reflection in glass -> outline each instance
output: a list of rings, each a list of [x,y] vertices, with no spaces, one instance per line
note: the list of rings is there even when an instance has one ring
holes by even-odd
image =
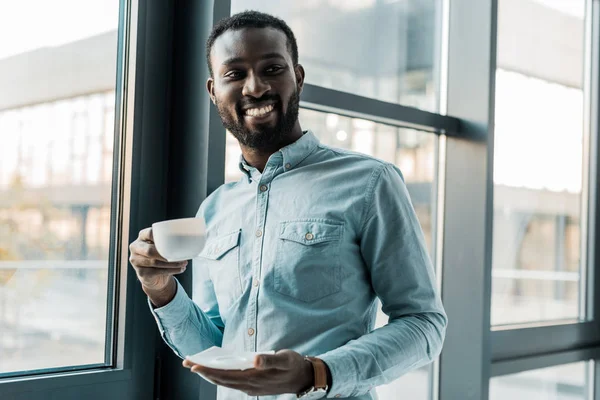
[[[590,383],[589,378],[589,362],[580,362],[578,363],[568,364],[494,378],[490,380],[490,400],[503,400],[507,399],[516,400],[590,400],[587,395]]]
[[[374,1],[370,0],[337,1],[323,0],[278,2],[261,0],[231,0],[231,12],[235,13],[250,9],[270,13],[285,20],[295,33],[299,49],[299,62],[306,68],[306,82],[313,84],[376,99],[434,111],[438,110],[438,94],[439,62],[441,51],[440,42],[441,0]]]
[[[586,268],[582,263],[582,210],[588,202],[582,195],[584,171],[589,167],[584,164],[584,106],[583,83],[584,37],[584,0],[574,0],[567,2],[500,0],[499,5],[498,42],[498,69],[496,73],[493,255],[492,324],[497,325],[581,318],[584,307],[580,302],[583,287],[581,270]],[[565,43],[564,36],[574,39]]]
[[[423,230],[430,255],[434,259],[434,232],[435,202],[437,195],[435,179],[437,136],[433,134],[389,126],[362,119],[350,118],[334,114],[301,109],[299,118],[303,129],[309,129],[318,137],[321,143],[333,147],[355,151],[373,156],[396,165],[401,169],[416,212]],[[433,366],[430,365],[410,373],[391,383],[377,388],[377,392],[382,400],[390,400],[398,398],[397,394],[402,393],[404,397],[416,400],[427,400],[431,398],[430,373]],[[241,153],[238,143],[232,135],[227,132],[225,182],[237,181],[243,177],[238,165]],[[379,306],[375,328],[381,327],[387,323],[388,319]]]
[[[0,41],[0,159],[0,374],[105,363],[106,316],[113,157],[116,60],[119,1],[94,0],[83,2],[72,0],[24,0],[0,3],[0,33],[12,39]]]

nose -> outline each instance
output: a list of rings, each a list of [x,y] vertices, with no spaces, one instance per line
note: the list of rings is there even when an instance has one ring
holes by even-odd
[[[252,73],[247,75],[244,85],[242,93],[245,96],[250,96],[255,98],[259,98],[263,96],[267,92],[271,89],[270,85],[268,83],[261,79],[261,77],[256,74]]]

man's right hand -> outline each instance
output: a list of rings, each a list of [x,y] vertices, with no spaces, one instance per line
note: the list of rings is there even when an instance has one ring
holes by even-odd
[[[151,302],[157,307],[161,307],[169,303],[175,295],[176,289],[175,281],[171,276],[184,272],[187,265],[187,261],[179,262],[169,262],[159,254],[154,244],[152,232],[152,228],[147,228],[140,231],[139,235],[137,240],[130,244],[130,261],[136,272],[137,276],[141,283],[144,291],[150,298]]]

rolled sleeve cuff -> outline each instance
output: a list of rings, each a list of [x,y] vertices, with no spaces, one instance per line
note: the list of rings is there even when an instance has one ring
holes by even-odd
[[[340,351],[334,351],[317,356],[326,363],[330,371],[332,380],[332,385],[327,394],[327,398],[342,398],[353,397],[356,391],[357,379],[357,368],[353,359]]]
[[[162,335],[165,331],[179,327],[187,320],[191,300],[177,279],[175,279],[177,285],[175,297],[165,306],[157,308],[154,307],[149,298],[148,299],[148,304]]]

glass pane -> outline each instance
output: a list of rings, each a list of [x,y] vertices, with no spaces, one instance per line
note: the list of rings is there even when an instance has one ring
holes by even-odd
[[[334,114],[300,109],[300,119],[303,129],[310,129],[319,139],[325,145],[364,153],[397,165],[402,172],[415,209],[424,233],[431,257],[435,259],[434,249],[435,231],[435,202],[437,195],[435,180],[437,145],[437,136],[429,133],[389,126],[362,119],[350,118]],[[430,374],[433,367],[429,365],[406,375],[391,383],[377,388],[380,400],[397,400],[397,394],[402,393],[407,398],[418,400],[431,399]],[[238,142],[228,132],[226,146],[226,157],[225,178],[226,182],[237,181],[243,176],[238,166],[241,154]],[[381,305],[379,305],[375,328],[385,325],[388,317],[381,311]]]
[[[587,396],[590,383],[589,376],[589,362],[581,362],[569,364],[494,378],[490,382],[490,400],[503,400],[507,399],[518,400],[592,400]]]
[[[496,80],[494,200],[493,274],[492,321],[493,325],[580,318],[585,310],[579,300],[583,289],[580,269],[582,265],[582,210],[588,200],[582,196],[582,176],[588,165],[584,165],[584,95],[583,91],[584,55],[584,0],[555,1],[543,0],[499,0],[498,65]]]
[[[321,0],[280,2],[260,0],[231,0],[232,13],[253,9],[270,13],[285,20],[294,32],[298,43],[300,63],[306,68],[306,82],[363,96],[433,111],[438,110],[440,68],[439,63],[441,51],[440,42],[441,0],[405,0],[401,1],[347,0]]]
[[[24,0],[0,3],[0,36],[12,39],[0,41],[0,242],[0,375],[35,370],[105,363],[105,338],[107,326],[108,260],[109,255],[114,124],[116,60],[119,0],[91,0],[83,2],[78,0]]]

